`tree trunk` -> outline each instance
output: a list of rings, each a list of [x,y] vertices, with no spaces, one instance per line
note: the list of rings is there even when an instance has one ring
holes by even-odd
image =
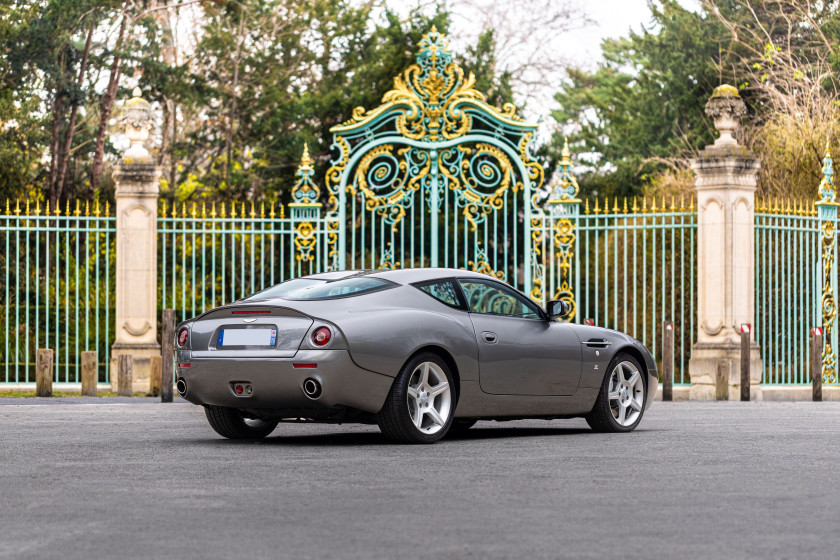
[[[164,166],[168,151],[175,142],[175,102],[164,94],[161,98],[164,112],[161,145],[158,161],[158,166]],[[154,16],[162,31],[162,46],[161,53],[163,63],[170,68],[174,68],[177,64],[177,57],[169,10],[157,10]],[[166,0],[160,3],[160,5],[167,5]]]
[[[74,99],[71,109],[69,121],[65,135],[64,147],[61,151],[55,179],[55,199],[60,200],[62,194],[65,186],[65,181],[67,165],[70,156],[75,130],[75,126],[78,108],[79,104],[79,100]],[[91,21],[80,66],[77,82],[78,87],[80,90],[84,82],[87,67],[87,63],[91,45],[95,22]]]
[[[237,92],[241,59],[241,51],[244,40],[242,36],[244,32],[245,17],[243,16],[240,21],[237,37],[237,42],[234,60],[234,72],[231,96],[231,106],[229,114],[228,130],[226,137],[226,186],[229,191],[232,187],[231,183],[232,151],[233,137],[235,125],[237,117]]]
[[[129,0],[127,0],[124,5],[122,14],[123,18],[120,27],[119,33],[111,66],[108,85],[102,99],[100,109],[100,121],[98,126],[93,161],[91,169],[91,189],[94,193],[98,190],[104,159],[105,138],[109,121],[118,89],[118,84],[121,71],[121,58],[120,54],[128,18]]]
[[[51,153],[50,170],[48,190],[48,198],[50,208],[54,208],[57,203],[56,192],[56,183],[58,167],[60,144],[61,122],[64,111],[64,101],[62,95],[56,86],[54,97],[52,112]]]
[[[169,146],[169,133],[170,125],[169,127],[170,113],[170,100],[164,96],[162,105],[163,113],[163,125],[161,133],[161,138],[160,151],[158,155],[157,164],[158,166],[162,166],[164,161],[166,151]]]
[[[173,150],[177,136],[177,119],[176,119],[178,108],[177,104],[173,101],[169,100],[168,102],[171,103],[171,135],[169,161],[170,173],[170,187],[173,193],[175,192],[175,186],[177,182],[177,177],[178,163],[176,158],[174,157]]]

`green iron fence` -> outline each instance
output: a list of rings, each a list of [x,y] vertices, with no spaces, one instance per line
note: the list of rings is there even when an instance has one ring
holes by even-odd
[[[110,347],[114,331],[111,322],[113,316],[114,270],[116,218],[110,215],[110,207],[106,204],[103,214],[99,205],[81,207],[77,202],[73,210],[68,202],[64,209],[42,210],[40,200],[34,203],[17,201],[13,210],[7,200],[5,215],[0,215],[0,247],[4,248],[0,260],[0,292],[5,297],[0,304],[0,353],[0,383],[35,383],[35,351],[40,347],[55,349],[54,382],[79,382],[79,365],[82,351],[96,350],[99,363],[99,382],[109,381]]]
[[[674,324],[674,383],[689,383],[688,362],[691,346],[696,339],[695,320],[695,289],[697,270],[696,242],[697,216],[693,201],[637,200],[632,201],[613,199],[611,206],[608,200],[591,204],[587,201],[579,221],[577,240],[578,266],[573,267],[579,319],[592,318],[597,325],[623,331],[642,342],[652,353],[661,367],[663,324],[667,320]]]
[[[672,320],[675,330],[675,382],[687,384],[690,347],[696,335],[696,212],[692,201],[666,204],[661,201],[582,201],[569,210],[570,231],[558,226],[563,218],[553,219],[536,246],[541,256],[536,263],[546,288],[543,300],[561,296],[564,251],[568,249],[569,290],[575,299],[575,322],[590,318],[599,325],[622,330],[643,342],[661,359],[662,320]],[[101,382],[108,382],[113,308],[116,221],[108,209],[71,207],[47,214],[38,203],[18,203],[0,216],[0,292],[4,297],[0,310],[0,351],[3,355],[0,383],[34,383],[35,348],[48,347],[56,349],[55,382],[76,382],[81,350],[98,351]],[[331,230],[320,206],[290,206],[289,217],[284,206],[234,203],[167,206],[162,202],[158,220],[159,307],[174,307],[183,319],[293,277],[329,269],[334,258],[329,254]],[[763,384],[809,384],[808,328],[821,324],[821,223],[813,202],[758,202],[755,217],[756,318],[754,328],[764,364]],[[492,241],[503,245],[506,234],[495,234]]]
[[[663,201],[645,200],[619,203],[618,199],[583,203],[583,211],[572,218],[573,247],[570,265],[576,307],[575,322],[591,317],[597,325],[622,330],[643,342],[661,360],[662,321],[669,320],[675,324],[675,383],[688,383],[687,361],[695,334],[696,216],[693,201],[667,204]],[[286,217],[284,208],[236,204],[181,204],[170,208],[163,203],[158,220],[159,308],[172,307],[180,320],[246,296],[283,280],[329,269],[330,263],[327,224],[319,207],[312,207],[309,216],[301,217],[302,208],[292,208],[292,217]],[[366,233],[366,250],[357,249],[347,256],[350,268],[377,268],[385,264],[401,268],[424,263],[428,256],[419,250],[413,260],[386,262],[388,246],[379,235],[371,235],[359,216],[350,211],[347,227]],[[563,265],[561,235],[556,227],[540,240],[541,262],[551,297],[558,297]],[[515,234],[501,228],[488,237],[489,246],[512,246]],[[512,266],[480,260],[459,267],[490,272],[508,270]],[[353,254],[369,255],[355,261]]]
[[[535,228],[538,232],[535,269],[548,289],[544,294],[540,288],[531,294],[536,300],[563,299],[572,303],[575,323],[591,320],[594,324],[623,331],[644,343],[661,365],[663,321],[672,321],[674,328],[675,383],[689,383],[688,362],[691,346],[696,337],[695,322],[695,290],[697,270],[696,245],[697,215],[693,200],[667,203],[663,200],[647,199],[620,200],[614,199],[581,202],[574,200],[555,205]]]
[[[755,336],[760,348],[764,368],[762,384],[810,384],[809,329],[822,323],[820,304],[822,285],[819,277],[820,263],[820,224],[814,202],[798,201],[762,201],[757,201],[755,217],[755,274],[756,313]]]
[[[288,279],[326,270],[328,257],[326,222],[317,212],[302,214],[294,208],[292,217],[286,217],[284,206],[247,204],[233,202],[217,204],[181,204],[167,207],[166,202],[160,205],[158,221],[158,309],[173,308],[179,321],[231,302]]]

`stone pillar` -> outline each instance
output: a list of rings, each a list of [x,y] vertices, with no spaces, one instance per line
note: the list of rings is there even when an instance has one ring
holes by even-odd
[[[695,172],[698,209],[698,289],[697,342],[693,345],[689,367],[691,382],[690,399],[715,399],[715,373],[719,364],[724,364],[728,372],[729,400],[740,399],[740,323],[755,324],[754,203],[756,176],[760,163],[753,153],[738,144],[733,135],[746,108],[734,86],[722,85],[715,89],[706,106],[706,113],[712,118],[720,136],[713,145],[707,146],[691,165]],[[760,398],[762,365],[753,327],[751,334],[750,368],[751,398]]]
[[[120,355],[131,354],[133,363],[133,391],[149,392],[150,388],[150,357],[160,355],[160,347],[157,341],[157,250],[156,240],[157,228],[157,209],[160,173],[145,145],[151,125],[151,110],[149,102],[141,98],[140,88],[135,88],[132,99],[127,101],[121,121],[131,145],[125,152],[113,174],[116,185],[116,251],[116,309],[115,342],[112,347],[111,374],[113,388],[115,384],[116,364]]]

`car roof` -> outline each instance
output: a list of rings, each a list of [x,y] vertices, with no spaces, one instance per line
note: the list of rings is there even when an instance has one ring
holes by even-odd
[[[361,276],[369,276],[386,279],[399,284],[405,284],[450,277],[469,277],[490,279],[497,280],[490,276],[472,271],[450,268],[405,268],[407,269],[383,270],[352,270],[325,272],[307,276],[305,278],[332,280]]]

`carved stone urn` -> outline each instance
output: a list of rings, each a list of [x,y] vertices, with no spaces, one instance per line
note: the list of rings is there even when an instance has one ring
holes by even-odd
[[[133,91],[132,98],[126,101],[120,122],[126,135],[130,142],[130,146],[123,154],[122,162],[126,164],[145,164],[153,162],[150,152],[146,149],[145,144],[149,137],[149,130],[152,124],[151,115],[151,104],[143,98],[140,88],[135,87]]]
[[[719,138],[714,142],[714,146],[718,147],[737,146],[737,142],[733,135],[738,128],[740,119],[746,112],[746,106],[735,87],[727,84],[723,84],[714,89],[712,95],[705,105],[705,113],[714,120],[714,125],[720,134]]]

